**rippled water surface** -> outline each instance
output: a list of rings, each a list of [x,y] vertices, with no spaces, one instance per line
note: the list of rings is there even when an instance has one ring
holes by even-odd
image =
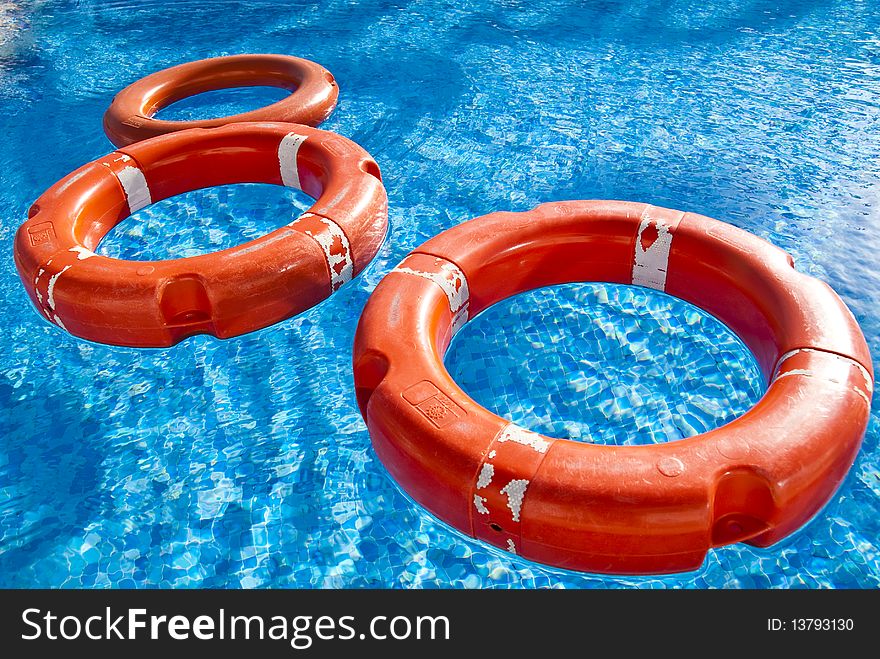
[[[863,327],[875,358],[880,355],[878,178],[880,174],[880,4],[866,0],[624,1],[556,2],[260,2],[0,1],[0,225],[3,326],[0,353],[0,586],[53,586],[730,587],[877,587],[880,583],[880,457],[877,402],[862,451],[839,493],[806,528],[766,551],[740,545],[712,551],[699,572],[665,577],[617,578],[563,572],[496,551],[440,524],[399,491],[376,458],[354,400],[349,355],[356,322],[371,289],[408,251],[444,228],[495,209],[526,210],[544,201],[585,198],[627,199],[698,212],[734,223],[789,250],[801,270],[826,280],[841,294]],[[74,168],[111,150],[100,121],[115,92],[145,74],[189,59],[241,52],[287,52],[319,61],[334,73],[341,91],[338,109],[324,126],[361,143],[380,163],[390,199],[390,237],[368,272],[319,307],[267,330],[227,341],[198,336],[168,350],[128,350],[81,342],[42,321],[28,303],[11,258],[13,234],[38,194]],[[556,436],[607,443],[674,441],[726,422],[754,404],[763,388],[747,350],[716,320],[663,294],[627,287],[579,284],[535,291],[498,304],[464,328],[446,355],[447,366],[474,399],[524,425]],[[268,186],[241,185],[194,192],[150,206],[118,226],[98,249],[106,255],[139,259],[182,257],[228,247],[287,223],[309,201],[297,193]],[[190,98],[163,111],[163,118],[187,119],[244,111],[279,98],[279,90],[256,88]]]

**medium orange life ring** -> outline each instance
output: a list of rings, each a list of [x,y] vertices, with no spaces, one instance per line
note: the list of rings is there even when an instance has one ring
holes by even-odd
[[[709,548],[742,541],[767,547],[800,527],[828,501],[854,460],[868,421],[873,385],[872,362],[861,330],[843,302],[825,283],[795,271],[789,255],[750,233],[702,216],[633,203],[606,201],[547,203],[527,213],[495,213],[459,225],[422,244],[381,281],[365,308],[356,335],[353,361],[357,398],[377,453],[393,477],[417,502],[465,533],[533,560],[566,568],[596,572],[641,574],[693,570],[700,566]],[[443,366],[442,357],[453,335],[467,320],[495,302],[525,290],[576,281],[598,281],[648,286],[687,300],[726,322],[753,351],[770,387],[752,410],[725,426],[686,440],[647,446],[604,446],[546,437],[517,426],[479,406],[458,387]]]
[[[239,122],[287,122],[316,126],[326,119],[335,107],[338,95],[338,87],[331,73],[323,67],[311,61],[290,56],[273,54],[247,54],[212,58],[186,63],[153,73],[128,86],[116,95],[104,116],[104,131],[115,146],[124,146],[147,138],[191,128],[211,128]],[[259,85],[274,86],[294,90],[290,95],[275,103],[252,111],[230,116],[196,121],[170,121],[154,119],[153,115],[161,109],[186,97],[213,90]]]
[[[378,166],[362,148],[340,135],[308,127],[281,123],[241,123],[213,129],[193,129],[138,142],[81,167],[46,191],[31,207],[28,220],[17,231],[14,248],[15,263],[25,288],[39,311],[52,322],[81,338],[117,345],[147,347],[168,346],[199,332],[225,338],[263,328],[315,305],[361,271],[377,253],[387,229],[387,199]],[[233,248],[194,257],[159,261],[124,261],[93,254],[102,237],[129,214],[153,202],[199,188],[243,182],[271,183],[300,189],[318,200],[308,211],[273,232]]]

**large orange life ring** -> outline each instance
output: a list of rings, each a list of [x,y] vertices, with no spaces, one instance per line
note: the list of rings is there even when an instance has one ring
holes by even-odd
[[[181,64],[149,75],[128,86],[116,95],[104,116],[104,131],[115,146],[124,146],[147,138],[191,128],[211,128],[239,122],[288,122],[316,126],[326,119],[335,107],[338,95],[338,87],[331,73],[323,67],[311,61],[291,56],[272,54],[246,54],[212,58]],[[261,85],[280,87],[293,90],[291,94],[278,102],[252,111],[230,116],[196,121],[171,121],[155,119],[153,115],[161,109],[184,98],[212,90]]]
[[[868,421],[873,385],[872,363],[863,335],[849,310],[827,284],[795,271],[789,255],[750,233],[702,216],[633,203],[606,201],[547,203],[527,213],[495,213],[459,225],[422,244],[381,281],[365,308],[356,335],[353,363],[357,397],[378,455],[396,481],[419,503],[463,532],[533,560],[566,568],[607,573],[655,573],[693,570],[700,566],[709,548],[742,541],[767,547],[801,526],[828,501],[854,460]],[[517,426],[479,406],[458,387],[443,366],[442,357],[456,329],[489,305],[524,290],[575,281],[595,281],[642,285],[661,290],[706,309],[731,327],[753,351],[770,387],[752,410],[725,426],[685,440],[648,446],[604,446],[545,437]]]
[[[117,345],[148,347],[169,346],[192,334],[206,333],[225,338],[260,329],[313,306],[361,271],[377,253],[387,229],[387,199],[377,165],[360,146],[336,134],[296,124],[272,123],[242,123],[214,129],[195,129],[166,135],[124,147],[73,172],[46,191],[31,207],[28,220],[18,229],[14,247],[15,264],[31,300],[47,319],[81,338]],[[153,202],[198,188],[245,182],[271,183],[301,189],[318,201],[298,218],[281,218],[285,226],[255,240],[215,253],[174,260],[129,262],[93,254],[102,237],[129,214]]]

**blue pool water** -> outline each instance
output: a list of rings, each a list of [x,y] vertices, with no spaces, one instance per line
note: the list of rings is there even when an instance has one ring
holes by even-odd
[[[591,284],[570,284],[523,293],[488,308],[455,336],[446,356],[447,369],[467,394],[491,410],[527,428],[545,435],[599,444],[626,445],[674,441],[719,427],[745,413],[762,395],[764,387],[760,372],[747,348],[723,323],[692,305],[653,290],[630,286]]]
[[[494,209],[526,210],[543,201],[585,198],[627,199],[700,212],[751,230],[792,253],[799,269],[826,280],[843,296],[862,326],[876,360],[880,354],[880,283],[875,256],[880,248],[880,5],[870,0],[744,0],[533,2],[330,0],[278,4],[258,1],[0,0],[0,283],[0,586],[407,587],[877,587],[880,583],[880,404],[875,401],[864,446],[841,490],[807,527],[769,550],[736,545],[711,552],[700,571],[663,577],[617,578],[560,571],[503,554],[440,524],[398,490],[374,455],[354,398],[349,357],[356,321],[372,288],[409,250],[443,229]],[[101,130],[101,116],[116,91],[149,72],[187,60],[241,52],[286,52],[319,61],[333,72],[342,89],[338,109],[324,126],[358,141],[380,162],[390,199],[390,237],[367,273],[313,310],[261,332],[227,341],[198,336],[168,350],[127,350],[82,342],[43,322],[29,306],[11,260],[13,234],[38,194],[74,168],[112,150]],[[747,351],[718,321],[662,294],[624,287],[582,284],[537,291],[500,303],[463,329],[447,353],[446,365],[476,400],[526,426],[558,436],[609,443],[672,441],[729,421],[761,397],[762,385]],[[266,186],[229,186],[180,196],[144,209],[113,231],[98,251],[128,258],[173,258],[231,246],[287,222],[309,200],[288,190]],[[279,98],[277,90],[252,89],[192,98],[162,112],[165,119],[237,113]]]

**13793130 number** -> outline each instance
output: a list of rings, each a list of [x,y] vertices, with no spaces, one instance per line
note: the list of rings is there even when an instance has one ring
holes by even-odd
[[[767,627],[768,631],[852,631],[854,628],[854,622],[852,618],[792,618],[788,619],[770,618],[767,622]]]
[[[821,631],[852,631],[854,624],[852,618],[792,618],[790,621],[791,627],[793,631],[808,631],[812,630]]]

